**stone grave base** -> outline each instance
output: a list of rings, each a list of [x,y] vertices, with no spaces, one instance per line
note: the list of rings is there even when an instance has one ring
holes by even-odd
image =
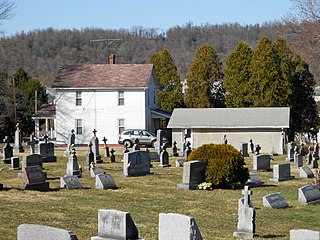
[[[198,189],[198,185],[196,184],[186,184],[180,183],[182,184],[177,184],[177,189],[188,190],[194,190]]]
[[[1,158],[0,163],[8,164],[11,164],[11,158],[7,158],[6,159],[2,159]]]
[[[91,240],[117,240],[118,238],[117,239],[113,238],[107,238],[96,236],[95,237],[91,237]],[[142,238],[137,238],[139,239],[129,239],[132,240],[146,240]]]
[[[252,238],[257,237],[259,236],[255,233],[243,232],[234,232],[233,235],[233,237],[237,237],[247,239],[254,239]]]
[[[27,190],[45,191],[48,191],[50,189],[49,186],[49,182],[43,182],[45,183],[29,184],[23,184],[22,189]]]
[[[103,159],[102,161],[101,156],[97,156],[96,161],[95,159],[95,163],[100,164],[98,163],[103,163]]]
[[[43,162],[44,163],[57,162],[57,160],[56,156],[52,156],[48,157],[44,157],[42,158]]]
[[[13,148],[13,152],[17,152],[22,153],[24,152],[24,150],[23,146],[14,146]]]
[[[291,177],[282,178],[278,178],[280,179],[274,178],[270,179],[271,182],[277,182],[291,180],[295,179],[295,177],[293,176],[289,176]]]

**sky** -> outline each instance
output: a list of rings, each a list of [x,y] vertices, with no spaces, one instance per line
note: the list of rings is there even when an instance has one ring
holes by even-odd
[[[260,24],[268,22],[279,21],[291,10],[292,4],[290,0],[15,0],[17,6],[13,12],[14,16],[10,19],[3,22],[0,29],[6,37],[23,31],[26,33],[30,31],[44,29],[51,27],[58,30],[63,29],[76,29],[80,30],[86,28],[119,29],[130,29],[134,27],[140,26],[148,28],[155,28],[161,31],[165,31],[172,27],[181,26],[191,22],[195,25],[207,24],[238,23],[243,25],[248,24]]]

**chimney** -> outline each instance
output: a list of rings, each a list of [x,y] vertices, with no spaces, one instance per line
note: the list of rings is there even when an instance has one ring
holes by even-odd
[[[114,54],[110,54],[108,58],[108,64],[115,64],[115,55]]]

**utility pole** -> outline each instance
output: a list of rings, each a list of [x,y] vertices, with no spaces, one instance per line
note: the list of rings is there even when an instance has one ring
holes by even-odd
[[[14,121],[15,125],[17,124],[17,120],[16,105],[16,97],[15,84],[15,80],[13,77],[13,98],[14,112]]]

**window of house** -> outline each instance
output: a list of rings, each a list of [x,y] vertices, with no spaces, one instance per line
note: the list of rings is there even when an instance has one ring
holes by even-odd
[[[118,119],[118,131],[120,135],[124,130],[125,128],[125,120],[123,119]]]
[[[83,133],[82,128],[83,128],[82,125],[82,119],[76,119],[76,134],[78,135],[82,135],[82,131]]]
[[[124,105],[124,91],[118,91],[118,105],[120,106]]]
[[[82,104],[81,92],[80,91],[76,91],[76,106],[81,106]]]

